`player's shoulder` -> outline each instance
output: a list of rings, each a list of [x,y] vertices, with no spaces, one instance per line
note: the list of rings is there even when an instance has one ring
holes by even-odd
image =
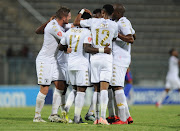
[[[108,21],[112,28],[113,27],[114,29],[118,29],[118,25],[115,21],[111,20]]]
[[[123,18],[120,18],[118,22],[117,21],[118,25],[122,25],[123,27],[127,25],[131,25],[131,22],[125,17],[121,17]]]
[[[45,29],[48,30],[57,29],[59,25],[57,23],[55,19],[51,21],[47,24]]]
[[[82,32],[86,32],[89,33],[91,31],[87,28],[80,28],[84,31]]]
[[[114,26],[118,26],[117,22],[110,20],[111,22]]]
[[[174,56],[172,56],[168,59],[175,61],[176,60],[178,60],[178,58]]]

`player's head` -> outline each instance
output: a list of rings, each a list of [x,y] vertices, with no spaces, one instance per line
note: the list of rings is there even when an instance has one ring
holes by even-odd
[[[174,56],[178,57],[178,53],[173,47],[172,50],[171,48],[169,52],[170,56]]]
[[[122,17],[124,16],[125,11],[125,7],[121,4],[114,4],[113,7],[114,7],[114,11],[112,17],[113,20],[118,20]]]
[[[102,17],[101,14],[101,9],[95,9],[93,12],[93,17],[96,18],[101,18]]]
[[[86,12],[85,11],[81,17],[81,19],[85,19],[83,20],[88,19],[93,17],[88,13]],[[81,10],[77,13],[79,14],[79,13]]]
[[[103,17],[107,16],[105,15],[111,16],[114,11],[114,9],[112,5],[108,4],[104,5],[101,11],[102,18]]]
[[[88,19],[93,17],[88,13],[86,12],[85,11],[81,17],[83,19]]]
[[[60,20],[63,20],[63,23],[66,24],[68,23],[71,18],[71,14],[70,9],[69,9],[65,7],[60,7],[60,8],[56,13],[56,18]]]

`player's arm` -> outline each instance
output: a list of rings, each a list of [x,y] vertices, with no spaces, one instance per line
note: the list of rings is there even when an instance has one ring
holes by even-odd
[[[135,41],[136,39],[136,34],[133,34],[133,37]]]
[[[120,33],[118,33],[118,38],[119,38],[124,41],[132,44],[134,41],[133,35],[132,34],[124,35]]]
[[[49,22],[55,18],[55,15],[53,16],[46,22],[36,29],[35,33],[38,34],[44,34],[44,30],[46,26]]]
[[[134,40],[136,40],[136,36],[135,31],[132,27],[132,32]]]
[[[58,46],[58,49],[61,51],[67,51],[68,46],[66,45],[62,45],[61,42]]]
[[[58,48],[60,51],[64,51],[66,53],[71,53],[72,51],[72,49],[70,47],[69,49],[66,41],[66,37],[64,36],[61,40],[59,46],[58,44]]]
[[[133,34],[135,34],[135,30],[131,27],[131,25],[129,21],[122,21],[118,22],[118,30],[119,28],[118,38],[119,38],[124,41],[129,43],[133,44],[134,41]]]
[[[67,47],[69,46],[67,45],[65,45],[59,44],[58,48],[60,51],[64,51],[66,53],[71,53],[72,51],[72,49]]]
[[[82,9],[76,17],[73,23],[74,26],[80,26],[81,17],[84,12],[86,12],[90,14],[91,15],[93,14],[87,9]]]
[[[91,46],[93,45],[85,43],[84,42],[83,47],[85,51],[85,52],[93,54],[100,53],[105,53],[110,54],[111,53],[111,49],[107,47],[109,46],[104,47],[106,48],[95,48]]]

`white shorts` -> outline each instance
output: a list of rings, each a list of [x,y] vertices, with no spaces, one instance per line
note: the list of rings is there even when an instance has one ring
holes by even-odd
[[[50,85],[52,81],[57,81],[59,78],[59,74],[58,65],[57,63],[53,63],[49,64],[40,62],[36,62],[36,67],[38,82],[39,85]]]
[[[69,78],[71,85],[72,85],[75,86],[73,85],[80,86],[90,86],[89,75],[88,70],[69,70],[68,73],[69,74]]]
[[[102,60],[96,59],[91,59],[91,83],[98,83],[102,81],[108,82],[110,83],[112,75],[112,62],[110,61],[105,60],[107,59],[100,59]]]
[[[66,81],[67,84],[69,84],[69,79],[67,69],[67,63],[60,63],[62,64],[58,64],[59,68],[59,79],[57,80]]]
[[[178,77],[171,79],[166,79],[166,81],[165,88],[168,89],[180,89],[180,78]]]
[[[118,66],[114,64],[113,63],[113,68],[112,79],[110,85],[113,86],[124,87],[125,80],[125,76],[127,71],[127,67],[124,67]]]

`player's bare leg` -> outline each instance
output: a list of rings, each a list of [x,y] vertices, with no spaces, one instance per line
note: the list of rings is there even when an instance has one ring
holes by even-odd
[[[47,122],[45,121],[41,118],[41,111],[44,105],[45,99],[49,89],[49,86],[46,86],[40,85],[40,90],[37,96],[36,101],[35,114],[35,118],[34,116],[33,122]]]
[[[77,94],[75,98],[75,108],[74,119],[74,123],[80,124],[81,123],[86,124],[88,123],[84,123],[81,119],[80,121],[80,117],[83,105],[84,105],[85,97],[85,92],[87,87],[77,87]]]

